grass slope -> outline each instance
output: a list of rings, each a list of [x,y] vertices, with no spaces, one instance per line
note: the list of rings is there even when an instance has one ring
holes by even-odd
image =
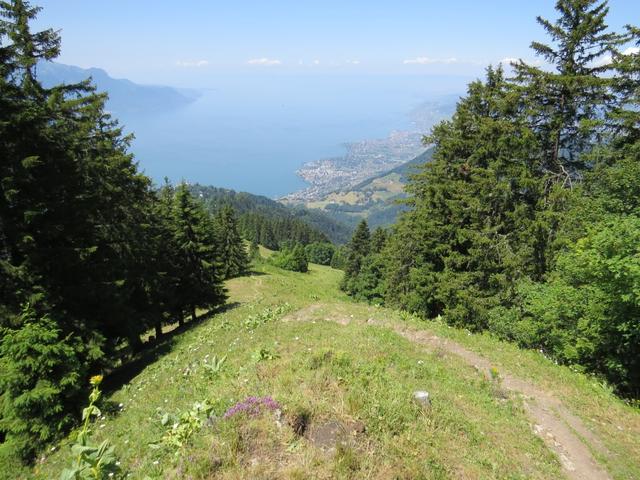
[[[257,479],[360,478],[384,479],[505,478],[555,479],[564,477],[559,460],[534,432],[520,397],[505,394],[498,379],[486,378],[461,358],[438,349],[426,349],[393,331],[398,326],[429,332],[457,342],[490,360],[498,372],[510,371],[552,392],[583,421],[605,446],[593,452],[614,479],[640,479],[640,414],[614,397],[607,388],[592,379],[555,364],[536,352],[524,352],[487,336],[470,335],[436,322],[424,323],[398,312],[352,302],[336,289],[341,272],[312,264],[309,274],[285,272],[268,265],[258,265],[256,275],[229,281],[231,307],[172,336],[138,364],[114,377],[105,416],[94,424],[94,439],[110,438],[131,478]],[[212,404],[217,418],[207,423],[180,447],[151,448],[168,430],[160,421],[164,413],[183,413],[206,399]],[[31,472],[1,468],[7,478],[55,478],[70,459],[69,445],[62,444],[39,460]],[[282,415],[269,411],[254,417],[238,415],[228,419],[219,418],[229,407],[251,396],[271,396],[281,407]],[[421,407],[411,399],[415,390],[428,390],[433,400],[430,408]],[[210,374],[213,356],[228,357],[219,374]]]

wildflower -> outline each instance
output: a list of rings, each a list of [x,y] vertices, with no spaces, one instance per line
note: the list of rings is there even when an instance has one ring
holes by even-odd
[[[97,386],[101,383],[103,379],[103,375],[95,375],[91,377],[89,381],[91,385],[96,386]]]
[[[229,418],[237,414],[245,413],[251,416],[257,416],[263,409],[276,411],[281,409],[280,405],[272,397],[268,396],[266,397],[249,397],[243,401],[236,404],[227,410],[223,416],[223,418]]]

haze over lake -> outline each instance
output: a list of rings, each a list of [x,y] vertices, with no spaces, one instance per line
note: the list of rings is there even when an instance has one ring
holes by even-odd
[[[305,184],[294,172],[305,162],[344,154],[346,142],[386,137],[394,130],[411,130],[416,128],[408,113],[425,101],[441,99],[464,91],[468,77],[375,75],[363,76],[323,75],[241,75],[235,76],[221,76],[212,81],[210,87],[201,89],[201,96],[194,102],[180,109],[151,114],[117,114],[127,131],[137,136],[131,148],[142,169],[159,184],[165,176],[174,182],[182,180],[225,187],[275,197],[303,188]]]

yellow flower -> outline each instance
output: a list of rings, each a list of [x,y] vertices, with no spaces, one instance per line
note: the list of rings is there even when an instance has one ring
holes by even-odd
[[[90,378],[90,384],[94,386],[98,386],[101,382],[103,379],[103,375],[95,375]]]

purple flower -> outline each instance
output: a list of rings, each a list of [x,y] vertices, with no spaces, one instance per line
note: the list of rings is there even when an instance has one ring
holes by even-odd
[[[237,414],[244,413],[250,416],[256,416],[265,410],[277,410],[281,408],[279,404],[271,396],[261,397],[257,397],[251,396],[229,408],[222,417],[225,418],[229,418]]]

